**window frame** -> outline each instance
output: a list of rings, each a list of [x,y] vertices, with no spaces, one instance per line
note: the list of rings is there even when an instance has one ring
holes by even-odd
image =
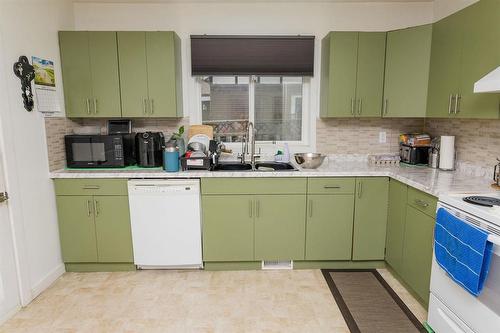
[[[301,134],[302,140],[298,141],[256,141],[256,147],[264,153],[275,153],[277,147],[283,146],[287,142],[292,150],[309,149],[311,144],[310,137],[311,133],[310,126],[311,119],[310,115],[311,95],[310,97],[311,87],[311,78],[307,77],[302,77],[302,111]],[[255,123],[255,87],[257,80],[257,76],[249,75],[249,121]],[[196,93],[197,113],[192,122],[197,123],[202,123],[203,119],[202,112],[202,100],[201,91],[202,77],[196,77]],[[223,142],[227,148],[237,152],[241,149],[242,143],[240,142]]]

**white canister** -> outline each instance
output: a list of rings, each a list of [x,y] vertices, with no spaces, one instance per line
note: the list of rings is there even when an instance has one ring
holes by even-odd
[[[440,145],[440,151],[439,168],[442,170],[455,170],[455,136],[441,136]]]

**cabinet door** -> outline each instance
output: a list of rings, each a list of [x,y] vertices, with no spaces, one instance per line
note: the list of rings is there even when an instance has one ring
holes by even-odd
[[[441,20],[434,24],[433,31],[431,49],[431,57],[428,96],[427,111],[427,117],[431,117],[442,118],[451,116],[449,107],[450,103],[450,96],[458,92],[463,36],[463,31],[462,27],[463,21],[462,16],[464,11],[460,11]]]
[[[388,220],[387,223],[386,250],[385,261],[400,275],[402,275],[402,257],[404,233],[406,215],[407,197],[408,186],[392,179],[391,178],[389,186]]]
[[[96,232],[94,219],[93,200],[92,196],[57,196],[57,205],[59,228],[60,238],[62,251],[63,261],[69,263],[97,262]]]
[[[305,260],[351,260],[354,201],[354,195],[308,195],[306,237],[306,249]]]
[[[177,94],[181,92],[178,89],[180,77],[176,74],[178,61],[176,56],[177,50],[176,38],[178,39],[174,32],[146,32],[147,67],[148,77],[149,112],[151,116],[160,117],[177,117],[182,116],[181,110],[178,110],[178,98]]]
[[[203,261],[254,261],[254,224],[253,197],[250,195],[211,195],[202,197],[203,231]]]
[[[306,206],[306,195],[259,195],[255,197],[255,260],[303,260],[305,249],[305,228]]]
[[[414,291],[427,303],[429,296],[429,291],[431,268],[433,249],[433,239],[434,219],[410,206],[407,206],[406,222],[403,252],[403,278]]]
[[[358,117],[381,117],[384,77],[385,56],[386,44],[386,32],[359,32],[359,39],[356,88],[356,106],[355,110]]]
[[[432,29],[432,24],[422,26],[388,32],[387,37],[387,46],[384,91],[384,100],[383,117],[425,117],[427,106],[427,97],[429,78],[429,71],[431,51]]]
[[[358,32],[332,32],[325,38],[330,38],[328,47],[330,48],[328,63],[329,68],[328,75],[328,91],[323,91],[326,94],[327,106],[322,115],[324,117],[353,117],[354,113],[356,86],[357,60],[358,40]]]
[[[92,105],[91,103],[92,116],[97,117],[120,117],[121,115],[119,75],[118,70],[118,58],[117,49],[116,32],[89,32],[89,47],[90,65],[92,80]]]
[[[93,199],[95,218],[97,240],[98,258],[98,262],[111,262],[115,263],[122,262],[133,262],[133,255],[131,231],[129,209],[128,196],[94,196]]]
[[[148,94],[148,84],[146,52],[146,32],[117,32],[118,46],[118,50],[120,74],[120,84],[122,112],[122,117],[148,117],[150,114],[147,104]]]
[[[358,178],[356,182],[356,192],[354,222],[353,249],[353,260],[383,260],[385,247],[387,218],[388,200],[388,193],[389,183],[387,178],[376,177],[366,178]]]
[[[483,0],[463,9],[463,37],[464,35],[460,76],[460,87],[459,91],[461,95],[459,102],[459,107],[456,116],[460,118],[485,118],[494,119],[499,117],[499,98],[498,94],[473,93],[475,82],[500,65],[500,2],[497,0]]]
[[[65,109],[67,117],[87,117],[91,116],[90,102],[91,96],[91,77],[88,33],[83,31],[61,31],[59,34],[59,39],[61,58],[61,62],[65,101]]]

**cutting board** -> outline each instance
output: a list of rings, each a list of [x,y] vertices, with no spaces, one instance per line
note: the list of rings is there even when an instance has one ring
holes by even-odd
[[[208,136],[211,141],[213,138],[213,127],[208,125],[191,125],[188,130],[188,141],[190,140],[192,136],[199,134],[203,134]]]

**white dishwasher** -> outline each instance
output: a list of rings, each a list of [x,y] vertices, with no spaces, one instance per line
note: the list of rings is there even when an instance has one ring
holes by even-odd
[[[143,269],[165,269],[202,268],[201,226],[200,205],[200,185],[199,180],[153,180],[128,180],[128,187],[134,258],[134,264]]]

